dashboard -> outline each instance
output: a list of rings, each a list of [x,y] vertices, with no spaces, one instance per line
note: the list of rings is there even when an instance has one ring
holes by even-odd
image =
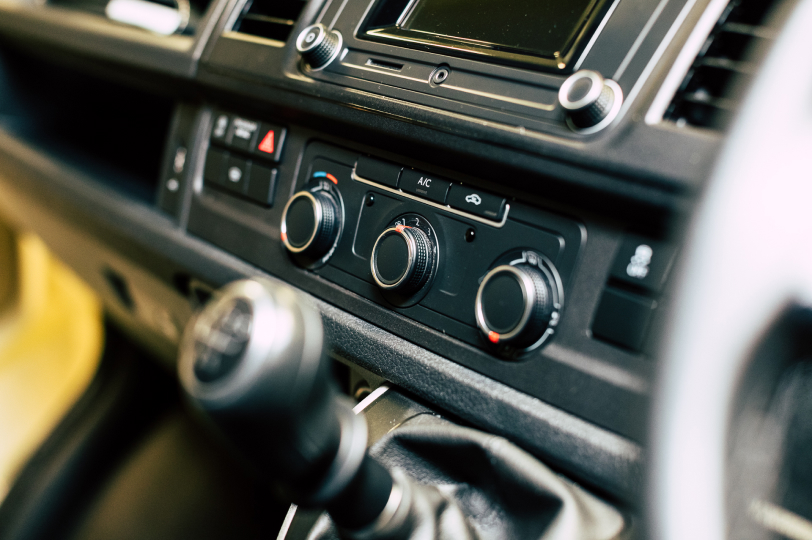
[[[218,287],[239,278],[265,275],[305,291],[322,313],[331,355],[370,380],[385,381],[460,422],[506,437],[560,472],[633,514],[642,507],[658,330],[671,300],[671,272],[679,262],[685,226],[728,134],[727,127],[765,51],[778,35],[778,20],[768,15],[788,3],[737,0],[594,0],[574,3],[521,1],[361,0],[215,0],[211,2],[115,0],[105,5],[87,0],[1,1],[0,15],[0,213],[18,227],[33,230],[101,296],[111,321],[171,369],[185,323]]]

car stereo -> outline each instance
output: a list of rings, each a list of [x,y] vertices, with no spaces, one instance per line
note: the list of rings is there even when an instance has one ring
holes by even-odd
[[[402,46],[501,64],[540,68],[557,72],[572,72],[573,57],[583,50],[585,43],[605,14],[609,3],[605,0],[378,0],[366,19],[359,34],[361,38]]]
[[[627,2],[616,0],[434,0],[326,0],[319,13],[300,22],[311,24],[300,30],[296,44],[300,61],[289,65],[288,76],[305,78],[438,111],[475,118],[506,130],[517,130],[521,138],[551,135],[567,138],[589,136],[617,123],[655,66],[696,0],[638,0]],[[241,61],[236,54],[223,55],[223,68],[234,69]],[[432,126],[441,121],[439,116],[432,117]]]

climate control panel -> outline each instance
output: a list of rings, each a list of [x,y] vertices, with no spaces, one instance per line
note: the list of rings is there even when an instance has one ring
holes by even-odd
[[[564,309],[566,286],[585,232],[577,222],[556,214],[539,211],[468,184],[372,156],[362,155],[320,143],[309,144],[294,193],[285,205],[280,224],[281,245],[289,258],[300,268],[446,334],[486,350],[502,359],[520,359],[553,338]]]

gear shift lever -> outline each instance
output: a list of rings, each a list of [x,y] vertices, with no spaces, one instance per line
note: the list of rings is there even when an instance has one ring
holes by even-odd
[[[349,403],[340,398],[329,373],[329,364],[323,355],[323,330],[319,314],[304,298],[288,287],[264,280],[243,280],[228,285],[190,323],[184,335],[179,362],[179,375],[184,388],[258,472],[275,486],[282,497],[298,504],[326,508],[337,525],[350,529],[361,529],[375,521],[386,507],[393,489],[392,477],[387,470],[366,454],[367,430],[365,420],[353,414]]]
[[[619,539],[624,531],[624,518],[613,508],[556,475],[536,459],[503,439],[436,419],[434,429],[425,423],[391,432],[387,436],[398,467],[413,467],[422,479],[433,478],[428,486],[411,481],[401,472],[391,473],[367,453],[367,422],[352,412],[349,402],[340,397],[330,377],[329,364],[323,354],[323,331],[319,314],[305,298],[286,285],[258,279],[234,282],[223,289],[187,326],[180,352],[179,375],[185,390],[263,477],[276,488],[282,498],[300,505],[326,509],[345,536],[357,540],[414,540],[432,538],[479,539],[481,529],[488,532],[484,537],[523,537],[547,540],[570,540],[578,538]],[[461,498],[437,485],[461,484]],[[480,515],[479,526],[471,520]],[[469,496],[473,489],[480,495]]]

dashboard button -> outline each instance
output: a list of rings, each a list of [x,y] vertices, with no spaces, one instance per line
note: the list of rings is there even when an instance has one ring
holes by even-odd
[[[615,257],[611,272],[611,278],[627,284],[638,286],[657,294],[662,290],[676,254],[676,248],[663,242],[653,241],[641,236],[633,235],[627,235]]]
[[[209,149],[206,155],[206,160],[204,170],[204,182],[208,184],[225,185],[225,168],[228,158],[228,153],[217,149]]]
[[[445,204],[447,193],[451,185],[450,182],[446,181],[425,173],[409,169],[404,169],[401,174],[399,185],[400,189],[404,191],[427,199],[441,204]]]
[[[254,163],[251,168],[248,182],[247,193],[248,197],[257,202],[265,206],[272,206],[274,199],[277,169],[273,169]]]
[[[618,290],[607,288],[602,296],[592,327],[592,333],[597,337],[614,343],[635,351],[640,351],[643,347],[654,309],[658,306],[656,301],[637,295]]]
[[[364,179],[373,181],[392,188],[397,188],[400,174],[401,174],[402,166],[387,162],[363,156],[360,156],[357,162],[355,171],[357,176]]]
[[[230,122],[230,116],[225,113],[219,113],[215,116],[211,133],[211,140],[221,142],[225,142]]]
[[[233,117],[226,140],[227,145],[233,148],[245,151],[251,151],[256,141],[259,130],[259,126],[258,122],[239,117]]]
[[[254,154],[276,162],[280,161],[281,154],[285,140],[286,134],[286,130],[284,127],[263,122],[256,138],[256,143],[253,147]]]
[[[224,185],[230,190],[240,194],[245,193],[251,166],[250,162],[234,156],[230,156],[227,161]]]
[[[447,203],[452,208],[463,211],[488,219],[499,221],[502,219],[505,207],[505,199],[460,185],[456,184],[451,186],[448,194]]]

